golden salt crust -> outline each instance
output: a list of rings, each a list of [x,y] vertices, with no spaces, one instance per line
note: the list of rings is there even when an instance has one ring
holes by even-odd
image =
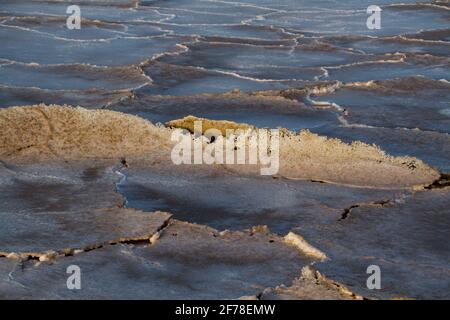
[[[441,174],[435,169],[430,167],[420,160],[413,157],[394,157],[387,155],[378,146],[370,145],[357,141],[347,144],[338,139],[331,139],[319,136],[305,130],[297,134],[288,131],[280,142],[280,174],[287,177],[309,179],[312,175],[317,180],[362,186],[371,186],[384,187],[389,186],[396,187],[418,185],[426,185],[438,179]]]
[[[338,139],[332,139],[314,134],[307,130],[303,130],[298,133],[280,128],[280,149],[279,153],[280,165],[278,175],[289,178],[307,180],[318,180],[326,182],[368,187],[394,188],[398,187],[427,185],[439,178],[440,173],[415,157],[394,157],[387,155],[377,145],[370,145],[357,141],[347,144]],[[233,122],[210,120],[189,116],[182,119],[169,122],[171,127],[191,129],[194,121],[202,121],[203,129],[214,127],[224,132],[228,129],[242,129],[255,128],[247,124],[237,124]],[[260,170],[256,166],[242,165],[227,165],[229,169],[241,172],[255,173]]]
[[[135,116],[107,110],[88,110],[84,108],[42,104],[31,106],[6,108],[0,110],[0,158],[13,160],[28,159],[40,161],[49,159],[78,160],[97,158],[141,158],[146,160],[142,164],[150,165],[157,162],[163,165],[172,166],[170,155],[173,144],[170,140],[172,130],[152,124],[146,120]],[[330,139],[316,135],[306,130],[296,133],[280,128],[280,167],[278,175],[294,179],[319,180],[334,183],[368,187],[384,187],[391,188],[427,185],[439,178],[439,172],[416,158],[408,157],[390,157],[376,146],[358,142],[346,144],[338,139]],[[229,121],[218,121],[197,118],[190,116],[183,119],[172,121],[167,125],[176,128],[183,128],[193,131],[194,120],[202,121],[203,130],[215,127],[223,132],[227,129],[241,129],[254,128],[246,124],[239,124]],[[259,174],[258,165],[227,165],[227,169],[234,170],[240,174]]]
[[[10,157],[53,157],[67,159],[75,159],[96,157],[101,158],[114,158],[144,154],[150,154],[171,148],[167,129],[155,126],[144,119],[135,116],[104,110],[88,110],[80,107],[74,108],[66,106],[51,105],[47,106],[42,104],[33,106],[15,107],[0,110],[0,154],[1,158]]]
[[[170,127],[184,129],[188,130],[189,132],[194,133],[194,122],[199,120],[202,124],[202,133],[210,129],[216,129],[221,131],[223,136],[226,136],[226,129],[233,130],[243,129],[244,130],[254,128],[254,127],[247,124],[241,123],[236,123],[231,121],[219,120],[210,120],[202,118],[198,118],[190,115],[184,118],[170,121],[165,124]]]

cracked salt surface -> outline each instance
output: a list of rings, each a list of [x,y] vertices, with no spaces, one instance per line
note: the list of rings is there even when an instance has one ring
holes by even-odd
[[[327,253],[329,260],[315,264],[315,268],[331,278],[347,285],[350,290],[367,297],[384,298],[411,297],[421,299],[448,299],[450,252],[449,247],[443,244],[447,242],[450,223],[450,199],[448,190],[435,189],[431,191],[419,191],[404,199],[404,203],[397,203],[391,206],[361,206],[354,208],[348,218],[338,223],[309,227],[300,226],[294,230],[305,236],[310,243]],[[370,265],[379,265],[382,271],[382,289],[374,291],[366,289],[365,282],[367,278],[366,269]]]
[[[75,34],[64,27],[66,5],[60,2],[3,0],[0,13],[0,32],[3,40],[0,52],[0,108],[43,103],[115,110],[163,123],[191,115],[212,119],[243,122],[260,127],[283,127],[293,130],[308,129],[323,136],[378,145],[390,155],[417,157],[404,159],[386,157],[371,147],[330,142],[304,132],[297,137],[289,133],[280,177],[264,178],[242,169],[201,167],[188,169],[170,166],[169,129],[150,126],[144,120],[106,112],[96,113],[54,106],[5,110],[0,117],[0,298],[218,298],[282,299],[448,298],[450,254],[445,246],[450,228],[448,179],[450,146],[448,131],[448,87],[445,80],[449,72],[448,8],[438,4],[395,4],[382,0],[383,28],[377,31],[364,28],[366,1],[314,2],[283,1],[283,5],[264,0],[238,2],[180,0],[175,2],[100,1],[83,4],[83,28]],[[79,263],[83,273],[83,291],[66,290],[66,266]],[[367,265],[374,263],[382,267],[382,291],[368,291],[365,286]],[[313,144],[291,143],[300,136]]]
[[[420,176],[417,166],[437,177],[425,185],[396,187],[397,182],[390,188],[354,187],[314,180],[294,180],[281,177],[262,177],[251,172],[227,169],[219,166],[179,167],[160,160],[170,148],[166,147],[144,146],[134,139],[117,141],[132,153],[149,147],[160,152],[143,158],[118,156],[110,146],[106,132],[117,135],[114,125],[128,123],[127,131],[150,135],[163,146],[168,129],[150,125],[141,119],[107,111],[102,112],[105,129],[100,125],[91,133],[95,136],[102,132],[102,138],[91,151],[89,138],[86,146],[71,144],[68,139],[74,132],[61,131],[67,114],[73,114],[70,125],[81,131],[76,121],[99,113],[82,109],[38,106],[34,114],[40,120],[33,126],[18,123],[23,114],[20,108],[4,109],[1,114],[18,117],[13,125],[8,124],[8,130],[15,130],[16,124],[32,132],[40,125],[50,129],[36,145],[47,151],[48,163],[42,161],[43,155],[35,164],[36,155],[24,153],[15,143],[24,143],[5,133],[4,138],[12,152],[5,154],[0,175],[4,206],[1,212],[2,225],[1,260],[13,260],[26,265],[21,275],[15,272],[15,280],[23,276],[31,285],[27,294],[34,296],[76,297],[76,295],[59,292],[59,281],[47,294],[35,288],[41,283],[27,279],[35,273],[42,280],[69,263],[93,259],[87,270],[110,259],[118,263],[111,272],[116,273],[117,282],[133,283],[142,277],[152,279],[153,271],[148,274],[139,265],[129,266],[128,258],[117,258],[125,254],[138,257],[145,266],[152,263],[163,264],[160,259],[169,259],[178,267],[161,286],[181,285],[197,292],[178,291],[193,298],[214,298],[259,295],[267,288],[275,288],[281,284],[289,285],[303,267],[319,262],[335,264],[335,257],[314,242],[318,239],[330,239],[330,233],[321,231],[352,220],[357,209],[379,207],[384,210],[390,210],[390,204],[395,202],[395,207],[416,196],[414,189],[429,188],[431,193],[439,186],[444,198],[448,196],[445,177],[418,160],[386,157],[380,150],[363,145],[379,162],[373,161],[374,165],[386,162]],[[212,259],[211,269],[203,271],[202,276],[208,275],[208,280],[231,272],[224,282],[216,281],[214,288],[206,291],[193,285],[185,277],[201,270],[202,256],[208,261]],[[116,287],[107,287],[111,280],[109,276],[97,278],[97,286],[105,289],[104,294],[90,287],[79,297],[129,297],[125,291],[118,292]],[[306,138],[319,143],[329,143],[330,147],[355,154],[350,160],[358,164],[358,150],[336,141],[330,141],[306,134]],[[166,251],[158,251],[168,236],[182,238],[182,244],[176,242],[166,258]],[[108,159],[87,160],[85,156],[91,152],[98,152],[102,149],[113,156]],[[75,159],[62,161],[59,141],[63,141],[72,151],[70,156]],[[190,229],[199,229],[217,242],[218,248],[209,242],[205,244],[199,234]],[[145,284],[140,297],[154,297]],[[254,282],[248,284],[249,272],[259,276]],[[169,290],[159,297],[180,297]],[[269,268],[267,278],[260,275],[259,268]],[[390,297],[398,291],[387,289],[383,297]],[[240,267],[244,257],[249,260],[248,269]],[[366,177],[367,181],[376,185],[378,177]],[[386,253],[384,247],[376,247],[382,258]],[[279,254],[268,253],[275,246],[282,246],[275,250]],[[300,148],[316,150],[307,143]],[[345,208],[351,208],[352,214],[345,215]],[[199,223],[203,225],[192,225],[178,220]],[[186,227],[171,233],[180,224]],[[129,275],[129,268],[140,270]],[[422,295],[422,290],[407,296]],[[262,257],[276,258],[274,263]],[[266,227],[254,227],[261,224],[267,225],[273,233]],[[43,151],[35,147],[30,152]],[[392,170],[382,166],[377,170]],[[323,273],[326,278],[329,272],[326,268]],[[162,209],[171,213],[154,212]],[[237,244],[229,249],[230,241]],[[211,229],[207,226],[215,227],[223,232]],[[226,250],[231,250],[230,256],[225,255]],[[180,251],[181,246],[192,246]],[[280,272],[288,264],[289,269]],[[115,121],[105,121],[109,117]]]
[[[137,239],[148,238],[155,233],[162,224],[169,219],[171,215],[167,213],[144,214],[135,210],[120,208],[123,200],[115,191],[114,185],[116,177],[110,167],[80,167],[75,165],[71,166],[61,166],[57,168],[53,165],[51,169],[53,175],[63,178],[76,180],[70,183],[66,181],[45,181],[46,167],[33,166],[39,179],[34,176],[30,179],[25,173],[31,168],[16,168],[11,180],[0,183],[2,208],[0,212],[1,221],[0,234],[0,251],[6,255],[11,252],[28,253],[39,256],[49,250],[59,252],[81,250],[111,242],[119,242],[124,239]]]
[[[123,171],[128,177],[118,186],[118,190],[127,200],[127,207],[147,211],[162,210],[172,212],[177,219],[189,221],[208,225],[221,230],[226,229],[240,230],[260,224],[268,225],[271,230],[280,234],[287,234],[292,228],[302,224],[319,224],[340,219],[341,209],[357,202],[368,202],[386,198],[396,198],[403,192],[399,190],[382,190],[344,187],[335,185],[259,177],[247,177],[225,173],[221,176],[178,170],[174,168],[167,170],[137,167],[133,166]]]
[[[302,267],[314,261],[302,254],[294,247],[285,245],[280,237],[269,234],[249,232],[220,233],[212,228],[175,221],[163,231],[160,239],[152,245],[128,245],[118,244],[63,258],[57,258],[50,264],[42,264],[37,267],[29,267],[15,272],[15,280],[26,284],[25,288],[9,290],[3,298],[16,298],[22,296],[45,298],[86,298],[177,299],[189,297],[195,299],[239,298],[240,296],[255,294],[267,287],[271,287],[283,283],[289,284],[294,277],[298,276]],[[65,271],[67,266],[77,264],[83,271],[83,290],[71,291],[61,286],[67,277]],[[1,274],[0,282],[2,288],[5,281],[6,274]],[[0,259],[0,265],[4,266],[4,259]],[[3,267],[7,273],[8,268]]]

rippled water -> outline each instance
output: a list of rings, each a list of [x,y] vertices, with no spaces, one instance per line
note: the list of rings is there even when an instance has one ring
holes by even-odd
[[[163,122],[190,114],[203,117],[241,121],[267,127],[280,126],[295,130],[304,128],[348,141],[359,140],[377,144],[392,154],[406,154],[416,156],[443,170],[449,170],[450,82],[450,7],[448,1],[401,1],[377,1],[382,10],[380,30],[369,30],[366,26],[367,8],[373,1],[293,1],[247,0],[243,2],[204,0],[151,1],[111,0],[84,1],[80,3],[82,22],[80,31],[66,28],[66,9],[70,1],[48,1],[2,0],[0,6],[0,107],[44,102],[75,105],[91,108],[109,108],[140,115],[154,122]],[[292,102],[279,100],[279,90],[310,88],[291,97]],[[276,90],[252,100],[247,93]],[[329,87],[318,96],[310,90],[320,85]],[[371,81],[375,81],[377,86],[366,86]],[[233,90],[234,95],[224,94]]]

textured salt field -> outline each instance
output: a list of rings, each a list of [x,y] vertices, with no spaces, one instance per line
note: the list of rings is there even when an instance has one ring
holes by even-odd
[[[450,299],[450,252],[448,243],[450,231],[450,9],[449,1],[381,1],[381,30],[368,30],[366,9],[372,1],[346,1],[246,0],[242,2],[206,0],[143,1],[125,0],[98,0],[81,2],[81,30],[68,30],[66,8],[72,1],[40,0],[4,0],[0,2],[0,262],[0,298],[105,299],[236,299],[242,297],[258,299],[328,299],[392,298]],[[188,115],[206,119],[227,120],[263,128],[285,128],[291,131],[281,144],[279,174],[261,177],[257,168],[214,165],[174,166],[170,159],[170,134],[175,127],[184,127]],[[67,290],[67,266],[80,265],[83,277],[82,290]],[[380,265],[382,289],[369,290],[366,286],[368,265]]]

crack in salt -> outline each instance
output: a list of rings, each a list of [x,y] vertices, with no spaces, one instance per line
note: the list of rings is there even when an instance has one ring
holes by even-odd
[[[135,238],[123,238],[100,244],[96,244],[82,248],[70,248],[59,251],[50,250],[45,252],[27,252],[23,253],[19,252],[18,253],[14,252],[6,253],[8,252],[0,252],[0,258],[4,258],[16,260],[23,262],[27,261],[50,262],[57,258],[69,257],[78,254],[88,252],[106,247],[107,246],[112,246],[120,244],[131,245],[151,245],[158,241],[164,229],[169,227],[173,217],[168,217],[155,232],[148,236]]]
[[[392,206],[394,202],[390,199],[386,199],[388,200],[375,201],[367,203],[360,203],[356,204],[344,209],[338,221],[346,220],[350,215],[353,209],[364,207],[368,207],[383,208],[387,206]]]
[[[438,189],[442,189],[449,188],[450,186],[450,174],[447,174],[441,173],[441,176],[431,184],[427,186],[424,187],[424,189],[429,190]]]

